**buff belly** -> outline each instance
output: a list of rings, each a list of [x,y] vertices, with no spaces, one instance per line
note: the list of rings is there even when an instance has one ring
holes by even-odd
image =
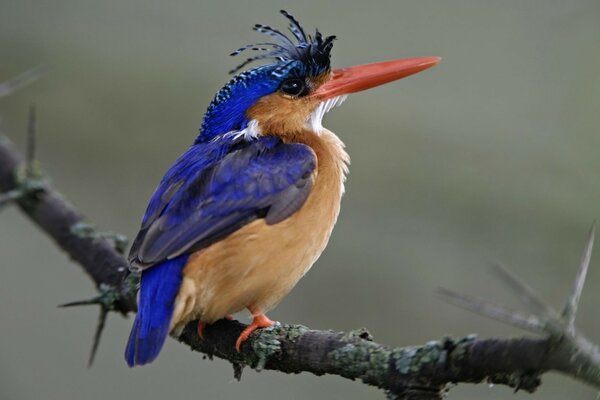
[[[256,220],[231,234],[224,239],[191,255],[183,271],[184,279],[177,298],[171,327],[177,331],[190,321],[196,319],[210,323],[249,307],[258,312],[265,312],[272,308],[289,292],[316,261],[326,246],[339,213],[347,158],[338,139],[331,132],[331,136],[322,135],[318,139],[319,143],[313,145],[318,161],[313,188],[304,205],[290,217],[276,224],[268,225],[264,219]],[[344,157],[338,156],[340,151]]]

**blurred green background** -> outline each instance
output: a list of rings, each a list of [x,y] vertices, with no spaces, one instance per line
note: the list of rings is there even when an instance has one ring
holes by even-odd
[[[258,22],[285,27],[279,8],[289,9],[309,31],[318,26],[324,33],[339,35],[332,54],[334,67],[409,56],[443,56],[440,66],[408,79],[354,96],[327,116],[325,124],[346,142],[352,161],[342,212],[328,249],[307,276],[270,316],[277,320],[323,329],[349,330],[365,325],[381,343],[400,345],[418,344],[447,335],[477,333],[484,337],[506,337],[524,334],[498,323],[482,319],[443,303],[433,293],[439,285],[518,307],[489,272],[490,263],[499,259],[523,277],[554,305],[560,307],[571,286],[589,226],[600,214],[600,3],[596,0],[538,1],[302,1],[207,2],[203,1],[52,1],[0,0],[0,81],[43,62],[53,68],[43,80],[0,102],[3,131],[23,146],[28,104],[35,101],[39,116],[39,157],[58,189],[103,229],[134,235],[150,193],[170,164],[193,141],[207,103],[228,78],[227,71],[241,60],[226,56],[235,47],[264,38],[249,29]],[[122,356],[132,319],[111,315],[93,369],[85,368],[97,315],[95,309],[56,309],[57,304],[93,296],[93,286],[85,275],[13,207],[0,213],[0,399],[162,399],[166,398],[245,399],[307,398],[334,399],[384,398],[377,390],[339,378],[246,371],[241,383],[234,382],[231,366],[221,360],[209,361],[169,339],[158,361],[147,367],[128,370]],[[539,392],[531,396],[496,387],[461,385],[451,391],[448,399],[594,399],[597,391],[556,374],[547,374]],[[577,324],[594,342],[600,342],[600,256],[594,257]]]

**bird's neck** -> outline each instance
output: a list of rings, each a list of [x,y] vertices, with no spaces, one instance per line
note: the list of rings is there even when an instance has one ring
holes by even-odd
[[[315,152],[317,160],[317,180],[326,181],[331,190],[339,191],[339,195],[343,194],[344,190],[344,184],[348,170],[348,166],[350,162],[350,158],[345,149],[344,143],[332,132],[325,128],[321,128],[318,132],[314,132],[309,128],[305,128],[301,130],[289,132],[277,135],[285,142],[290,143],[301,143],[307,145]]]

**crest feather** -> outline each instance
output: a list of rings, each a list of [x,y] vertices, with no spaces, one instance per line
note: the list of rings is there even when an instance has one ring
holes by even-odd
[[[252,28],[258,32],[273,37],[273,42],[262,42],[250,44],[240,47],[229,55],[236,56],[247,50],[255,51],[261,53],[247,59],[229,72],[233,74],[254,61],[270,59],[281,66],[272,72],[277,75],[282,74],[290,64],[296,61],[302,62],[309,71],[316,74],[330,70],[330,54],[335,36],[324,37],[317,29],[314,35],[307,35],[295,17],[284,10],[280,10],[281,14],[289,20],[288,28],[296,42],[280,31],[268,25],[257,24]]]

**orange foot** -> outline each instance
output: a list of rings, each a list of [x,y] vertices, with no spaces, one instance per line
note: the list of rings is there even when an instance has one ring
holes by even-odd
[[[273,326],[275,322],[269,319],[263,312],[259,314],[255,314],[252,322],[240,335],[237,340],[235,346],[238,352],[240,352],[240,347],[243,342],[245,342],[254,331],[259,328],[265,328]]]
[[[198,336],[202,339],[204,339],[204,331],[206,327],[208,324],[204,322],[200,321],[198,321],[197,330]],[[224,317],[228,320],[233,320],[233,315],[228,315]]]

